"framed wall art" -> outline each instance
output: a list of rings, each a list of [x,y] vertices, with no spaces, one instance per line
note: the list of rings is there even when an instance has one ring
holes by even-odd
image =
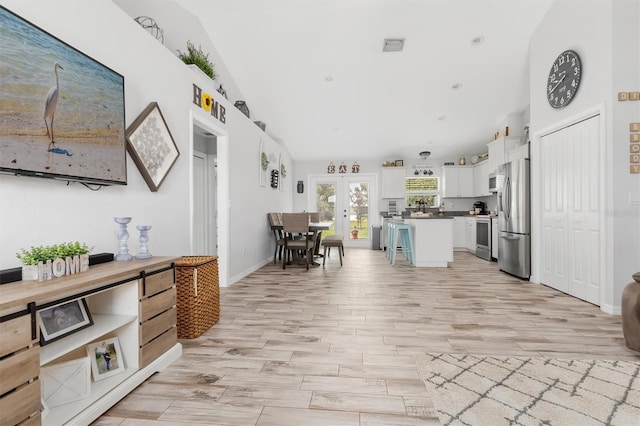
[[[125,371],[124,361],[118,338],[114,337],[105,340],[91,343],[86,346],[88,355],[91,363],[91,369],[94,381],[98,381]]]
[[[41,332],[40,341],[41,347],[60,338],[92,325],[93,321],[86,303],[85,299],[77,299],[72,301],[63,303],[38,311]]]
[[[270,160],[267,154],[264,150],[264,143],[261,138],[259,148],[259,182],[260,186],[265,187],[267,180],[267,172],[269,165]]]
[[[157,103],[152,101],[127,129],[126,135],[128,143],[127,149],[151,191],[156,192],[180,154],[178,149]]]

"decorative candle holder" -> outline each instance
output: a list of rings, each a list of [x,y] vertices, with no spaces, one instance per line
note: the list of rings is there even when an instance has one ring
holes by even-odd
[[[152,255],[148,249],[148,240],[149,242],[148,231],[153,227],[148,225],[137,225],[136,228],[140,233],[139,236],[139,252],[135,255],[136,259],[147,259],[152,257]]]
[[[117,233],[119,244],[118,253],[116,254],[115,259],[117,261],[127,261],[133,259],[133,255],[129,254],[127,242],[129,235],[127,228],[127,224],[133,219],[130,217],[114,217],[114,221],[119,224],[118,235]]]

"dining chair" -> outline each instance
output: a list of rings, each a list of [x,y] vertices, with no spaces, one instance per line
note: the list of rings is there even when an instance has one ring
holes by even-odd
[[[282,228],[282,222],[280,213],[267,213],[269,224],[273,232],[274,236],[275,243],[274,260],[274,265],[276,262],[277,257],[282,261],[282,254],[285,243],[284,232]]]
[[[292,256],[292,252],[304,252],[306,260],[306,269],[308,270],[313,258],[313,250],[315,246],[315,242],[314,233],[309,230],[309,213],[282,213],[284,236],[284,244],[285,258],[283,261],[283,269],[286,269],[286,265]],[[296,235],[302,236],[302,238],[296,239]]]

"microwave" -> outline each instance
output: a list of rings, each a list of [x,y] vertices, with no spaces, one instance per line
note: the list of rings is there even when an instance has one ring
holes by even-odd
[[[493,193],[497,193],[498,191],[498,180],[497,173],[493,172],[489,174],[489,192]]]

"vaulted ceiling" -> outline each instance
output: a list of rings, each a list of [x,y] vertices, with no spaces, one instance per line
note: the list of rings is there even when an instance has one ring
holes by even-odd
[[[266,122],[268,132],[286,145],[294,160],[376,159],[417,158],[420,151],[430,150],[433,160],[450,161],[461,155],[482,153],[506,115],[526,111],[529,101],[529,38],[554,0],[177,0],[178,4],[198,17],[252,111],[252,118]],[[382,52],[384,38],[405,38],[404,50],[400,52]]]

